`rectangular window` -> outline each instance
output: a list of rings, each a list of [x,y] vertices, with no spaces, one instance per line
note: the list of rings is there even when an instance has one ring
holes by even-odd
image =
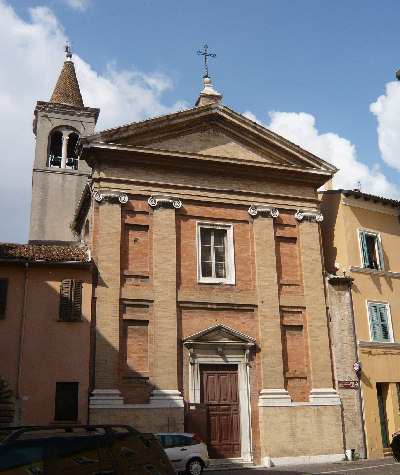
[[[197,229],[198,249],[198,278],[199,282],[210,283],[222,283],[235,284],[233,238],[233,227],[230,225],[218,225],[198,223]]]
[[[77,321],[81,320],[82,312],[81,313],[82,303],[82,281],[78,280],[70,279],[66,279],[61,282],[60,291],[59,316],[59,319],[65,321]]]
[[[56,382],[55,412],[54,421],[77,421],[78,417],[78,394],[79,382]]]
[[[384,270],[382,248],[381,241],[381,237],[379,233],[375,233],[362,230],[358,230],[359,236],[361,255],[362,263],[362,267],[380,270]]]
[[[0,318],[5,318],[6,314],[7,301],[8,283],[8,279],[6,278],[1,278],[0,281]]]
[[[369,315],[370,327],[371,341],[384,342],[392,342],[393,340],[389,307],[387,303],[382,303],[368,302],[368,311]]]

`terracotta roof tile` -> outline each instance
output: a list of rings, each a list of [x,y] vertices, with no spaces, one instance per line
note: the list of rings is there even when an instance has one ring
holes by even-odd
[[[83,101],[76,75],[74,64],[72,61],[65,61],[61,72],[49,102],[52,103],[59,103],[71,105],[84,108]]]
[[[13,260],[39,261],[60,262],[72,261],[81,262],[89,262],[89,257],[86,249],[80,248],[76,246],[58,245],[38,245],[28,244],[6,243],[0,243],[0,259]]]

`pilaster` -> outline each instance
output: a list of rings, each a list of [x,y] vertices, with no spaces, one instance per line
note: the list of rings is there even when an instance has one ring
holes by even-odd
[[[98,239],[103,245],[99,246],[97,259],[98,271],[98,284],[96,288],[97,305],[96,314],[96,338],[95,387],[90,404],[92,408],[99,404],[109,404],[110,406],[123,403],[118,387],[119,326],[120,274],[121,218],[121,203],[127,202],[128,198],[126,194],[111,190],[98,190],[93,197],[99,204]]]
[[[300,242],[306,309],[308,338],[310,357],[312,388],[309,401],[324,404],[335,404],[339,403],[339,397],[333,387],[330,348],[326,310],[325,292],[323,280],[323,275],[319,227],[318,223],[323,220],[323,215],[316,210],[298,210],[295,217],[299,222]]]
[[[276,208],[260,205],[252,205],[248,211],[253,218],[257,286],[258,298],[258,309],[260,332],[261,360],[261,374],[262,388],[259,400],[259,405],[272,405],[291,402],[291,399],[284,387],[280,315],[275,240],[275,235],[273,219],[280,215]]]
[[[178,390],[177,369],[177,300],[176,277],[176,223],[175,210],[181,208],[181,203],[178,198],[166,196],[151,196],[148,201],[149,205],[153,210],[153,260],[154,264],[153,273],[154,299],[154,390],[149,404],[164,407],[182,405],[183,401]]]

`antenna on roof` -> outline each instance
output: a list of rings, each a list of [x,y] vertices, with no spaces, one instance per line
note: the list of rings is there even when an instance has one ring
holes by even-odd
[[[358,180],[357,185],[357,190],[360,191],[361,191],[361,182],[362,181]]]
[[[65,49],[66,56],[68,60],[71,60],[72,56],[71,49],[71,43],[68,39],[66,42]]]

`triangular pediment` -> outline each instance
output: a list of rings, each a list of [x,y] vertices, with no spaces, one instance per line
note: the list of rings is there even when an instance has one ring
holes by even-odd
[[[186,343],[226,343],[249,344],[255,344],[255,339],[249,336],[231,328],[222,324],[219,324],[192,335],[185,338],[182,340]]]
[[[196,155],[200,157],[204,156],[239,160],[242,163],[270,165],[274,166],[322,171],[331,174],[337,171],[335,167],[280,136],[240,114],[219,103],[199,107],[103,131],[86,138],[90,144],[94,142],[146,149],[160,152]]]

